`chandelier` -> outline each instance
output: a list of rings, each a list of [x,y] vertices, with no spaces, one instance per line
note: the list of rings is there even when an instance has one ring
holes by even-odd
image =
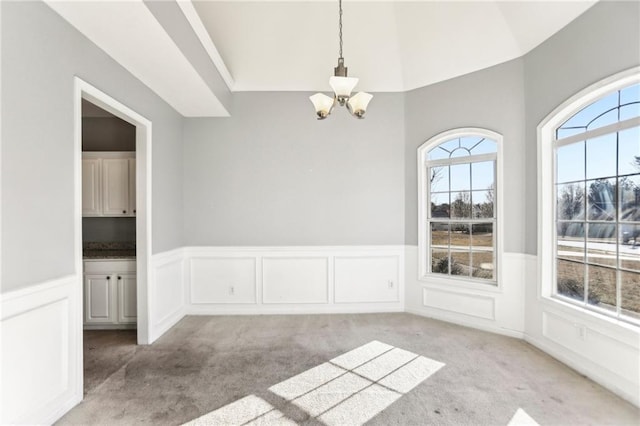
[[[352,96],[351,93],[358,82],[358,78],[350,77],[347,76],[347,67],[344,66],[343,50],[342,23],[342,0],[339,0],[339,51],[338,66],[334,68],[334,76],[330,77],[329,83],[334,92],[333,98],[322,93],[317,93],[311,96],[310,99],[314,106],[318,120],[325,119],[332,111],[337,102],[341,107],[346,105],[349,112],[355,117],[359,119],[363,119],[367,106],[374,95],[364,92],[360,92]]]

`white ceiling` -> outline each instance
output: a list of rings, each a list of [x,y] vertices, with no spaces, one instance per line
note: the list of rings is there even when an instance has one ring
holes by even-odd
[[[456,1],[373,1],[343,0],[344,56],[349,75],[361,78],[356,90],[376,92],[406,91],[479,70],[522,56],[558,31],[594,4],[595,0],[545,1]],[[175,0],[211,59],[210,67],[214,66],[232,91],[329,91],[328,81],[338,61],[338,0],[245,1],[241,0],[209,1]],[[150,11],[142,0],[116,1],[67,1],[45,0],[57,12],[171,105],[184,116],[227,116],[227,111],[190,62]]]
[[[595,3],[590,1],[363,1],[343,0],[344,56],[350,75],[361,78],[357,89],[369,91],[406,91],[501,63],[523,55],[559,30]],[[233,91],[272,90],[326,90],[338,56],[338,1],[202,1],[194,0],[193,4],[235,81]]]

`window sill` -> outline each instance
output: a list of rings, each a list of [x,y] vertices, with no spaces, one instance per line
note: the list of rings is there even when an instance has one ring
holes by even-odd
[[[604,326],[608,331],[613,327],[619,330],[623,330],[626,332],[631,332],[635,334],[640,334],[640,324],[625,321],[600,313],[596,310],[589,309],[569,302],[564,300],[560,297],[554,296],[542,296],[540,300],[543,306],[549,308],[559,311],[567,315],[577,316],[579,321],[596,330]]]
[[[477,291],[479,292],[494,293],[502,293],[502,289],[498,282],[485,282],[468,279],[452,278],[430,274],[418,278],[418,281],[422,284],[432,284],[439,287],[444,286],[448,288],[453,288]]]

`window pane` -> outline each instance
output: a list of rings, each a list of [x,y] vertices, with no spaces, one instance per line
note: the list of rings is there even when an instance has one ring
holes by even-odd
[[[584,301],[584,275],[585,265],[581,263],[558,260],[557,263],[557,293],[564,296],[581,301]]]
[[[614,269],[597,266],[588,265],[589,288],[588,293],[588,303],[601,308],[616,311],[616,270]]]
[[[577,261],[584,262],[585,246],[585,242],[584,223],[578,222],[559,222],[557,229],[557,257]]]
[[[470,224],[457,224],[451,224],[451,230],[450,239],[452,248],[463,249],[468,249],[470,245]]]
[[[569,220],[584,219],[585,200],[584,193],[584,183],[580,182],[581,183],[574,183],[561,185],[557,185],[557,216],[559,220]]]
[[[432,261],[431,272],[445,274],[449,275],[449,270],[448,251],[441,249],[432,249],[432,255],[431,259]]]
[[[477,155],[497,152],[497,143],[490,139],[485,139],[481,142],[472,149],[472,155]]]
[[[473,224],[472,226],[471,245],[474,247],[493,247],[493,223],[482,223],[480,224]]]
[[[471,200],[471,193],[467,191],[463,192],[453,193],[451,195],[452,199],[451,208],[451,218],[471,218],[472,209]]]
[[[621,175],[640,173],[640,127],[635,127],[633,128],[627,129],[618,133],[618,174]]]
[[[431,218],[449,218],[449,193],[448,192],[444,193],[431,193]]]
[[[464,147],[470,151],[475,147],[479,145],[484,139],[483,137],[471,136],[466,136],[468,137],[464,137],[460,138],[460,143],[462,147]],[[473,152],[474,155],[477,152]]]
[[[620,91],[620,104],[622,105],[634,102],[640,102],[640,83],[625,88]]]
[[[616,226],[613,224],[589,224],[587,244],[587,256],[588,262],[607,266],[616,267],[617,245],[617,239]]]
[[[557,183],[562,183],[586,179],[585,178],[585,141],[576,143],[560,147],[557,150]]]
[[[619,116],[620,121],[622,121],[640,116],[640,103],[633,103],[635,104],[626,105],[621,107],[620,110],[620,118]]]
[[[471,164],[472,170],[472,189],[477,190],[486,190],[494,187],[494,161],[488,161],[486,162],[477,162]]]
[[[592,179],[615,176],[617,169],[617,133],[612,133],[596,138],[590,139],[586,141],[586,154],[587,158],[586,167],[586,179]]]
[[[451,158],[455,158],[469,156],[470,154],[470,152],[465,148],[458,148],[453,151],[452,152],[450,156]]]
[[[618,108],[616,108],[611,110],[604,112],[599,116],[593,119],[593,121],[589,123],[587,130],[591,130],[613,124],[618,122]]]
[[[491,189],[491,191],[472,191],[473,215],[474,218],[494,218],[494,206],[493,201],[494,197],[494,193]]]
[[[451,275],[470,276],[470,251],[455,251],[451,250]]]
[[[449,243],[449,224],[437,223],[431,223],[431,234],[430,239],[432,247],[433,246],[448,247]]]
[[[635,175],[633,176],[627,176],[619,180],[620,192],[620,221],[640,221],[640,175]]]
[[[428,157],[430,160],[445,159],[449,158],[450,152],[446,150],[440,145],[428,151]]]
[[[596,128],[593,124],[589,125],[594,119],[611,108],[615,108],[618,104],[618,92],[616,91],[609,95],[587,106],[573,116],[562,125],[561,128],[576,127],[584,127],[589,126],[589,130]]]
[[[621,272],[621,302],[622,314],[630,316],[637,319],[640,319],[640,273],[624,272]]]
[[[493,252],[485,251],[473,251],[472,254],[473,267],[472,272],[472,276],[478,278],[492,280],[494,277],[494,273]]]
[[[556,132],[556,139],[562,139],[576,134],[583,133],[585,132],[584,128],[570,128],[566,129],[558,128]]]
[[[444,166],[442,167],[433,167],[429,169],[429,176],[430,182],[431,192],[445,192],[449,191],[449,166]]]
[[[640,225],[620,224],[621,229],[620,234],[621,243],[618,248],[620,259],[620,267],[640,272]]]
[[[588,213],[589,220],[612,221],[616,219],[616,191],[615,189],[616,179],[601,179],[587,182],[588,198]]]
[[[451,191],[471,190],[470,167],[470,163],[462,164],[454,165],[450,166],[451,176]]]

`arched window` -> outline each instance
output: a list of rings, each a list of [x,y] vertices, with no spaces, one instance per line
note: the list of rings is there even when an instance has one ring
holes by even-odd
[[[419,228],[420,278],[452,278],[489,284],[497,284],[497,246],[498,218],[497,214],[498,196],[498,153],[501,135],[482,129],[457,129],[440,134],[426,142],[418,149],[419,193]]]
[[[553,192],[542,193],[543,203],[552,208],[539,214],[546,216],[547,226],[542,226],[542,244],[553,248],[552,252],[541,246],[541,256],[552,259],[546,272],[551,278],[552,287],[547,295],[587,309],[633,323],[640,323],[640,77],[637,70],[608,80],[584,91],[565,106],[542,126],[541,138],[549,138],[541,155],[546,167],[541,170],[544,180],[553,184],[541,189]],[[550,156],[551,162],[543,159]]]

